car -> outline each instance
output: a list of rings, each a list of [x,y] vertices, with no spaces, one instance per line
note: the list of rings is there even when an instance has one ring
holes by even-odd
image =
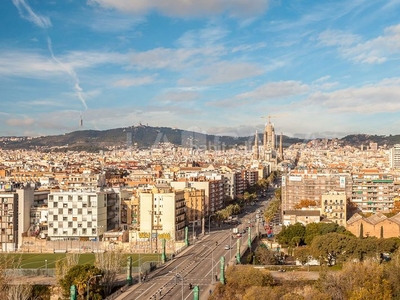
[[[225,245],[224,248],[226,250],[230,250],[230,245]]]
[[[237,238],[239,238],[243,235],[241,233],[237,233],[236,237],[237,235]]]

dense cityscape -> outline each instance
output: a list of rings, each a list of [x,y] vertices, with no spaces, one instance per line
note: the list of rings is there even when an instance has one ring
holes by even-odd
[[[317,262],[309,259],[302,260],[293,253],[293,239],[299,239],[295,244],[312,245],[297,235],[288,239],[287,234],[291,226],[307,226],[311,224],[333,224],[357,237],[388,239],[400,237],[399,174],[400,146],[379,145],[372,142],[358,148],[340,145],[339,139],[314,139],[283,148],[282,135],[276,135],[274,126],[270,120],[261,134],[255,133],[252,147],[238,147],[228,150],[209,150],[194,142],[190,147],[159,142],[148,148],[142,149],[132,146],[122,150],[101,151],[97,153],[81,152],[44,152],[29,150],[2,150],[0,171],[1,189],[1,252],[6,253],[48,253],[68,255],[117,253],[126,254],[161,255],[156,261],[163,264],[208,236],[212,230],[225,228],[231,236],[225,248],[230,254],[229,264],[245,263],[252,254],[251,244],[266,248],[293,259],[299,264],[333,264],[338,258],[325,260],[323,254]],[[250,244],[241,250],[239,242],[247,227]],[[46,275],[56,277],[53,268],[58,269],[56,265],[48,266],[46,258]],[[120,262],[114,276],[120,275],[124,264]],[[139,274],[146,274],[153,269],[150,263],[148,271],[138,270]],[[276,255],[271,264],[282,264]],[[256,261],[263,263],[256,250]],[[254,225],[256,232],[251,235],[250,230]],[[43,266],[37,275],[43,275]],[[112,285],[118,286],[117,278]]]
[[[0,4],[0,130],[0,300],[383,300],[400,299],[400,156],[399,111],[400,79],[398,69],[400,46],[400,0],[358,1],[333,0],[317,1],[246,0],[68,0],[2,0]]]

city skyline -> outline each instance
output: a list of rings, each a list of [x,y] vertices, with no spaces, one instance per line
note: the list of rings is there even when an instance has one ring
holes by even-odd
[[[244,0],[226,1],[221,0],[193,1],[127,1],[117,0],[61,1],[7,0],[0,4],[3,14],[0,44],[1,127],[0,136],[60,134],[78,130],[82,115],[84,129],[107,129],[136,125],[140,123],[219,135],[246,136],[262,130],[270,115],[277,131],[289,136],[322,137],[341,137],[353,133],[384,134],[397,134],[400,86],[396,64],[400,51],[400,23],[397,16],[400,11],[400,1],[329,1],[322,3],[315,1],[298,1],[292,2],[257,0],[249,2]]]

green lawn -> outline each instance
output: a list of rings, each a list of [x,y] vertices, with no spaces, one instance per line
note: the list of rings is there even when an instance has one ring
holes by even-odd
[[[67,255],[71,255],[73,254],[55,253],[47,254],[37,253],[39,254],[29,253],[17,254],[11,253],[13,254],[0,254],[0,261],[2,262],[9,261],[14,267],[26,269],[31,269],[46,268],[46,259],[47,261],[47,269],[55,268],[56,261],[65,259]],[[95,254],[86,253],[84,254],[77,254],[79,257],[79,264],[93,264],[95,260]],[[158,261],[161,259],[159,254],[141,254],[140,257],[141,263],[148,261]],[[138,266],[139,262],[139,254],[123,254],[126,260],[130,255],[132,258],[132,263],[133,267]]]

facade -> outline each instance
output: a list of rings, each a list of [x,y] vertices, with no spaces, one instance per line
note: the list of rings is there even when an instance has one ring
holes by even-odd
[[[353,184],[351,200],[362,212],[389,212],[394,206],[395,188],[393,179],[390,175],[382,174],[376,170],[374,171],[362,172],[353,175]]]
[[[284,212],[283,219],[283,225],[288,226],[288,225],[292,225],[297,223],[301,223],[304,225],[306,225],[310,223],[316,223],[320,222],[320,210],[318,209],[302,209],[300,210],[288,210]]]
[[[325,216],[329,220],[336,223],[341,226],[346,226],[347,213],[346,196],[345,192],[328,191],[328,192],[321,194],[321,215]]]
[[[400,169],[400,144],[396,144],[390,149],[389,154],[389,165],[391,169]]]
[[[366,218],[356,213],[347,221],[346,229],[353,233],[357,237],[361,235],[361,233],[363,237],[372,237],[383,238],[400,237],[400,214],[396,214],[394,217],[388,218],[383,214],[378,212]]]
[[[185,203],[184,192],[183,190],[175,190],[169,187],[156,187],[150,190],[144,190],[139,193],[140,219],[139,230],[131,232],[130,241],[135,242],[144,242],[149,244],[151,253],[152,252],[161,250],[161,240],[164,239],[168,241],[179,241],[184,239],[184,229],[186,225]]]
[[[58,192],[51,192],[48,197],[48,235],[51,240],[100,240],[104,232],[119,227],[119,217],[120,213],[119,208],[120,201],[119,194],[112,191],[62,191]]]
[[[299,203],[302,200],[313,200],[320,204],[322,194],[332,190],[345,193],[346,197],[351,197],[352,189],[352,182],[350,174],[346,173],[332,173],[304,172],[294,172],[282,176],[282,210],[293,210],[295,205]]]
[[[205,190],[202,189],[188,188],[184,190],[184,196],[187,210],[186,211],[186,217],[188,222],[195,222],[199,224],[201,223],[201,221],[205,215]]]

